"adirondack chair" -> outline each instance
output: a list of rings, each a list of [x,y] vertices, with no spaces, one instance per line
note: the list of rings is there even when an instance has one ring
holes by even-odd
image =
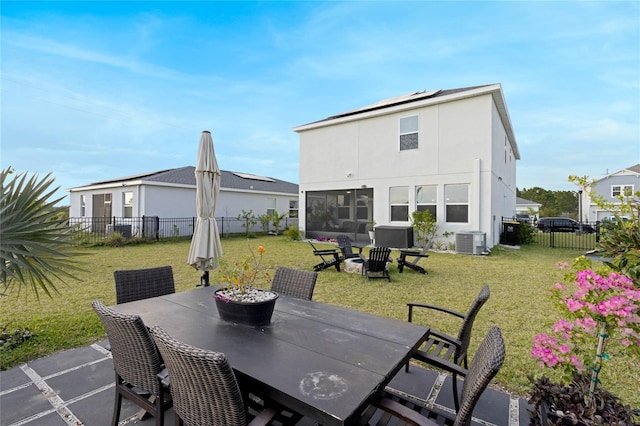
[[[341,234],[337,236],[338,245],[342,253],[344,259],[355,258],[359,258],[362,252],[362,247],[360,246],[352,245],[352,241],[348,235]],[[354,248],[358,249],[358,253],[354,252]]]
[[[326,249],[320,250],[315,247],[311,241],[308,241],[313,249],[314,255],[319,256],[323,261],[313,267],[313,270],[317,272],[331,267],[335,267],[338,272],[340,272],[340,264],[342,260],[339,253],[336,249]],[[325,256],[327,257],[325,260]]]
[[[376,247],[370,250],[368,259],[363,257],[364,262],[363,267],[363,274],[366,275],[367,279],[378,278],[386,278],[389,282],[391,281],[390,277],[388,264],[390,260],[390,256],[391,250],[386,247]]]
[[[400,255],[398,259],[398,269],[399,273],[402,273],[405,266],[409,268],[422,274],[426,274],[427,273],[425,269],[417,264],[420,259],[429,257],[429,255],[425,253],[433,246],[433,242],[431,241],[423,247],[421,251],[413,250],[401,250]],[[414,258],[410,261],[406,258]]]

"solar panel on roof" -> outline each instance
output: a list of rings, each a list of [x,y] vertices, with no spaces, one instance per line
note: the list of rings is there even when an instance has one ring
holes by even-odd
[[[233,174],[241,178],[246,179],[256,180],[268,182],[275,182],[275,180],[271,178],[267,177],[261,176],[245,173],[241,173],[233,172]]]

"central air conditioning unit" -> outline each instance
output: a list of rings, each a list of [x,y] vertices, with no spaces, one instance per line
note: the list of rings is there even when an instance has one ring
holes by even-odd
[[[456,252],[461,253],[477,255],[480,255],[486,252],[486,240],[485,233],[478,231],[470,231],[468,232],[460,232],[456,233]]]

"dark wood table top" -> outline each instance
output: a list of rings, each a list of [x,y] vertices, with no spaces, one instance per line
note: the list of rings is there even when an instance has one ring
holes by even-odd
[[[140,315],[147,326],[160,326],[177,339],[194,346],[224,353],[241,381],[246,380],[258,388],[257,394],[261,393],[324,425],[340,425],[352,423],[376,393],[381,391],[410,358],[412,354],[427,337],[429,329],[422,326],[316,302],[279,295],[270,325],[256,328],[224,321],[219,318],[211,286],[193,290],[112,306],[118,312]]]

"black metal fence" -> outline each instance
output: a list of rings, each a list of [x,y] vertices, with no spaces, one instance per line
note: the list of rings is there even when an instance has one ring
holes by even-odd
[[[75,217],[69,218],[69,225],[78,229],[77,238],[78,244],[94,244],[109,238],[116,232],[126,238],[137,238],[153,240],[168,239],[188,239],[192,237],[196,222],[196,217],[174,218],[163,218],[156,216],[144,216],[135,218],[113,217]],[[245,218],[217,217],[216,219],[221,237],[250,233],[266,233],[275,231],[272,223],[265,229],[259,221],[251,221]],[[297,226],[298,220],[294,218],[285,217],[280,223],[279,231],[281,232],[293,224]]]
[[[563,227],[561,231],[555,227],[551,227],[540,229],[534,224],[524,222],[520,222],[515,218],[507,218],[503,217],[501,226],[500,243],[514,245],[520,243],[520,227],[527,225],[533,227],[533,243],[553,248],[561,248],[585,251],[594,250],[600,238],[601,222],[583,222],[573,229]]]

